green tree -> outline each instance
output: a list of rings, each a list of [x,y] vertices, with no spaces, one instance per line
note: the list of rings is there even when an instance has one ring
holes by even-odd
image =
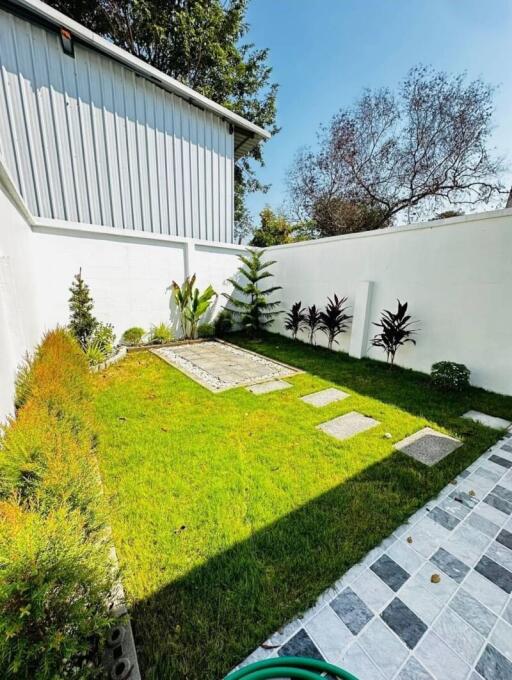
[[[288,243],[293,240],[292,236],[293,226],[284,215],[274,212],[271,208],[267,206],[260,213],[260,225],[254,232],[250,246],[259,247],[266,247]]]
[[[245,20],[248,0],[131,0],[47,0],[49,4],[131,53],[165,73],[272,133],[276,133],[276,101],[277,85],[271,82],[271,69],[268,63],[268,50],[255,48],[253,44],[243,42],[249,28]],[[249,192],[268,189],[257,179],[252,162],[263,164],[262,149],[258,145],[249,156],[238,161],[235,166],[235,228],[237,235],[247,229],[247,214],[245,210],[245,195]]]
[[[78,341],[84,351],[87,347],[88,343],[98,323],[92,312],[94,305],[89,288],[82,278],[81,269],[75,276],[70,288],[71,296],[69,299],[70,317],[69,328],[72,334]]]
[[[228,301],[227,309],[241,325],[245,331],[256,335],[266,326],[270,324],[281,311],[276,308],[280,305],[280,301],[269,301],[268,297],[283,287],[275,286],[265,288],[261,286],[262,281],[273,276],[268,270],[276,261],[262,261],[263,253],[257,250],[250,250],[247,255],[238,256],[243,265],[239,268],[237,276],[227,280],[235,287],[232,295],[224,294]]]

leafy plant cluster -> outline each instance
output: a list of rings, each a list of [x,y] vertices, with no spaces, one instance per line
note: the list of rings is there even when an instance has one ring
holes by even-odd
[[[112,355],[114,351],[116,337],[112,324],[99,322],[93,314],[94,304],[89,288],[84,280],[80,269],[76,275],[70,289],[71,295],[69,299],[70,316],[69,329],[83,350],[90,365],[98,365],[102,363]]]
[[[464,364],[448,361],[442,361],[433,364],[431,370],[431,380],[433,385],[441,389],[459,392],[463,391],[469,387],[470,383],[470,370]]]
[[[116,578],[109,556],[109,543],[105,523],[105,507],[94,450],[95,434],[91,408],[90,376],[84,352],[68,331],[57,329],[47,334],[25,366],[17,382],[17,414],[5,427],[0,445],[0,638],[0,668],[2,677],[38,678],[42,680],[71,677],[89,678],[99,676],[101,642],[111,621],[106,604]]]
[[[398,300],[398,305],[396,313],[386,309],[382,312],[380,321],[373,324],[382,330],[375,335],[371,341],[372,346],[381,348],[385,351],[388,363],[393,366],[396,353],[398,348],[408,343],[416,344],[416,340],[412,337],[417,333],[417,329],[414,327],[417,322],[413,320],[411,316],[407,314],[408,306],[408,302],[402,303]]]
[[[199,323],[210,308],[213,301],[217,295],[213,287],[209,284],[202,293],[199,288],[195,285],[196,281],[196,274],[187,277],[181,285],[174,281],[172,282],[170,287],[175,305],[179,313],[182,333],[184,338],[196,338]]]
[[[303,308],[300,300],[293,304],[285,319],[285,328],[292,333],[292,337],[296,340],[298,333],[306,329],[310,344],[315,344],[315,335],[318,330],[327,336],[328,348],[332,349],[334,343],[338,344],[338,336],[348,330],[353,316],[348,314],[347,297],[338,297],[335,293],[332,298],[328,298],[327,303],[324,309],[320,309],[315,305]]]

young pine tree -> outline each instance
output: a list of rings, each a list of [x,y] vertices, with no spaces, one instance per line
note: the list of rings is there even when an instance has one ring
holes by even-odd
[[[224,294],[228,301],[227,309],[233,314],[235,320],[239,322],[244,330],[252,334],[256,335],[276,317],[281,311],[276,308],[280,305],[280,301],[269,301],[268,297],[281,288],[281,286],[263,287],[262,282],[273,275],[267,270],[275,261],[262,261],[263,252],[250,249],[248,254],[239,256],[242,264],[238,271],[238,276],[227,280],[235,287],[232,295]]]
[[[70,317],[69,328],[72,334],[78,341],[84,350],[87,348],[88,342],[94,331],[98,323],[92,312],[94,304],[89,288],[82,277],[80,269],[73,282],[70,288],[71,296],[69,299]]]

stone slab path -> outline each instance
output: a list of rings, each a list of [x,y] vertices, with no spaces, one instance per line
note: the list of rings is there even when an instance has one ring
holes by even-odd
[[[273,635],[242,664],[277,655],[301,655],[325,659],[346,669],[362,680],[512,680],[512,435],[510,431],[433,500],[416,513],[321,596],[314,607]]]
[[[255,384],[245,388],[252,393],[257,395],[262,394],[266,394],[272,392],[278,391],[292,387],[291,383],[281,380],[275,380],[271,381],[260,383]]]
[[[425,427],[399,442],[395,444],[395,448],[405,454],[429,466],[431,466],[437,463],[462,445],[462,442],[450,436],[429,427]]]
[[[205,341],[207,342],[190,343],[154,349],[153,353],[211,391],[218,392],[237,387],[271,380],[300,373],[297,369],[266,358],[262,356],[221,341]]]
[[[474,410],[467,411],[469,412],[464,413],[462,417],[479,423],[485,426],[495,429],[501,430],[505,430],[511,426],[512,424],[511,422],[502,418],[497,417],[493,416]]]
[[[323,407],[335,402],[343,400],[349,397],[350,395],[343,391],[336,388],[328,388],[323,390],[301,397],[301,401],[318,408]]]
[[[355,410],[344,415],[318,425],[317,428],[339,440],[343,440],[367,430],[379,424],[378,420],[365,416]]]

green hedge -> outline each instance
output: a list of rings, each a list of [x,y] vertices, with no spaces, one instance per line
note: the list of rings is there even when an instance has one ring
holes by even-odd
[[[85,357],[75,340],[64,330],[58,329],[47,334],[24,369],[17,386],[17,415],[5,426],[0,444],[0,635],[0,668],[3,677],[31,677],[45,679],[61,677],[93,677],[101,674],[98,663],[102,639],[110,622],[106,604],[116,576],[110,562],[103,495],[94,450],[95,435],[91,409],[90,377]]]

